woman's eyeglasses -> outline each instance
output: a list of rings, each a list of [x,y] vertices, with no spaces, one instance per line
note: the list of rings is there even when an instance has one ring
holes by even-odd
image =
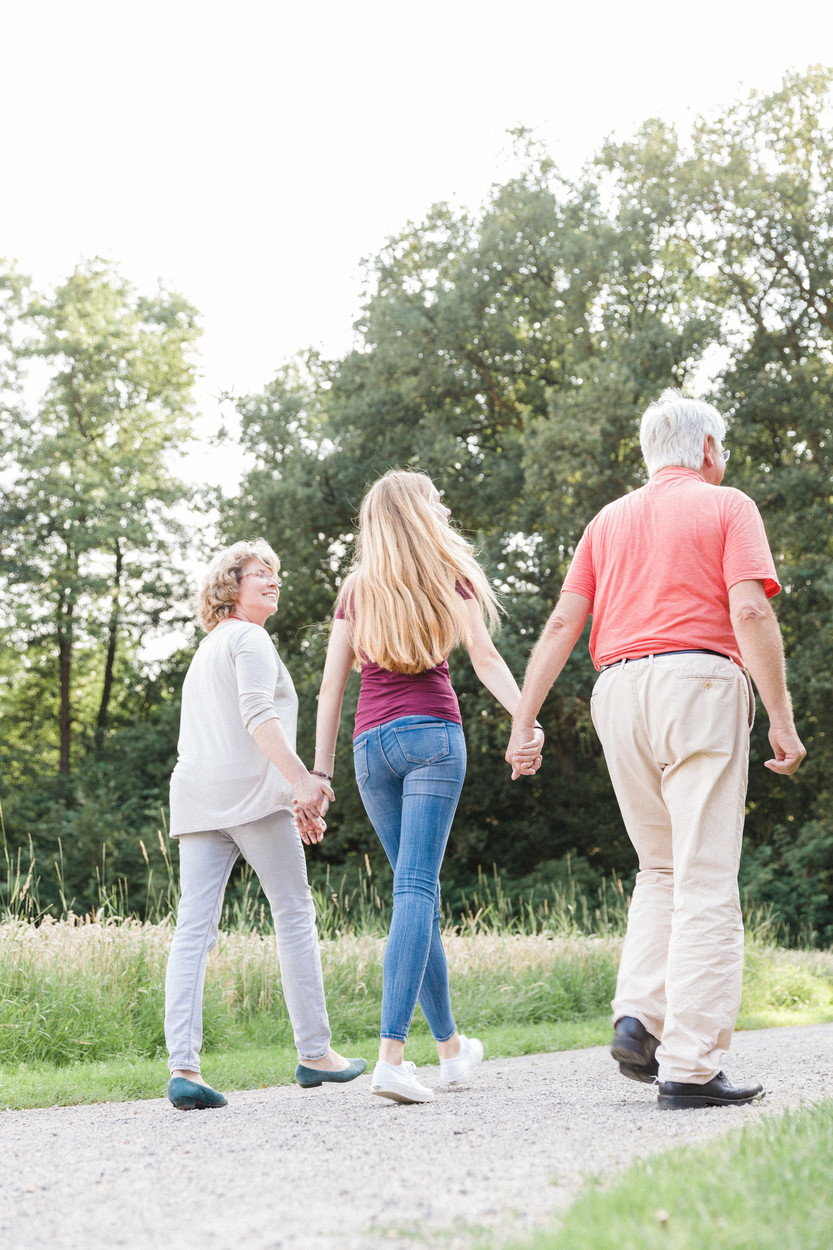
[[[277,588],[281,588],[282,584],[282,579],[268,571],[263,569],[259,569],[243,573],[240,578],[241,581],[244,577],[253,577],[263,583],[274,584]]]

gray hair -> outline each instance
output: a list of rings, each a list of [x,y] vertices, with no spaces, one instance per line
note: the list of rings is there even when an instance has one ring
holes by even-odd
[[[207,633],[233,613],[239,593],[240,579],[246,565],[254,559],[260,560],[277,577],[280,567],[279,559],[268,543],[263,538],[237,542],[214,557],[207,571],[202,585],[196,596],[196,607],[200,623]]]
[[[641,420],[640,441],[643,456],[650,475],[665,467],[674,466],[699,470],[703,462],[703,444],[706,436],[712,436],[719,452],[726,429],[726,423],[716,408],[705,402],[684,397],[678,389],[668,388],[646,410]]]

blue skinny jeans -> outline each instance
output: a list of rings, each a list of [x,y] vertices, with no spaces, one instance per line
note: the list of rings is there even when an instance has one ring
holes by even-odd
[[[392,921],[384,956],[381,1038],[405,1041],[418,1000],[435,1040],[442,1042],[452,1037],[456,1029],[451,1007],[446,959],[439,928],[440,904],[439,873],[465,775],[467,745],[460,724],[430,717],[407,715],[362,733],[354,741],[354,769],[364,807],[394,871]]]

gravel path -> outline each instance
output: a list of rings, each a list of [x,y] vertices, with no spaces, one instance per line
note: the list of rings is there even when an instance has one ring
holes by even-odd
[[[486,1062],[468,1089],[441,1092],[432,1105],[403,1107],[369,1096],[369,1074],[346,1087],[280,1087],[232,1094],[227,1109],[178,1114],[163,1100],[3,1113],[0,1117],[0,1245],[5,1250],[185,1250],[387,1250],[425,1245],[460,1250],[486,1237],[522,1234],[547,1223],[577,1195],[582,1176],[608,1174],[643,1156],[674,1146],[700,1142],[789,1107],[833,1096],[833,1024],[738,1033],[726,1068],[732,1080],[761,1079],[768,1093],[762,1104],[744,1108],[660,1113],[651,1087],[622,1079],[604,1047]],[[422,1069],[427,1083],[439,1088],[439,1068]]]

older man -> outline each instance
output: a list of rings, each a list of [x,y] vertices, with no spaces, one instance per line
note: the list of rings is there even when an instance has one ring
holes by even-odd
[[[740,1006],[744,932],[737,885],[754,698],[747,672],[751,674],[769,718],[773,756],[765,766],[780,774],[793,774],[806,754],[793,722],[779,627],[768,600],[780,590],[760,515],[754,502],[739,490],[721,487],[729,452],[722,449],[726,423],[716,409],[669,389],[644,413],[639,436],[650,479],[646,485],[606,506],[588,525],[578,545],[559,600],[532,655],[506,756],[515,776],[536,771],[528,744],[537,713],[592,613],[590,654],[599,672],[590,706],[624,822],[640,860],[615,995],[613,1055],[625,1077],[659,1084],[658,1104],[664,1109],[747,1103],[763,1095],[762,1086],[733,1087],[721,1070]]]

